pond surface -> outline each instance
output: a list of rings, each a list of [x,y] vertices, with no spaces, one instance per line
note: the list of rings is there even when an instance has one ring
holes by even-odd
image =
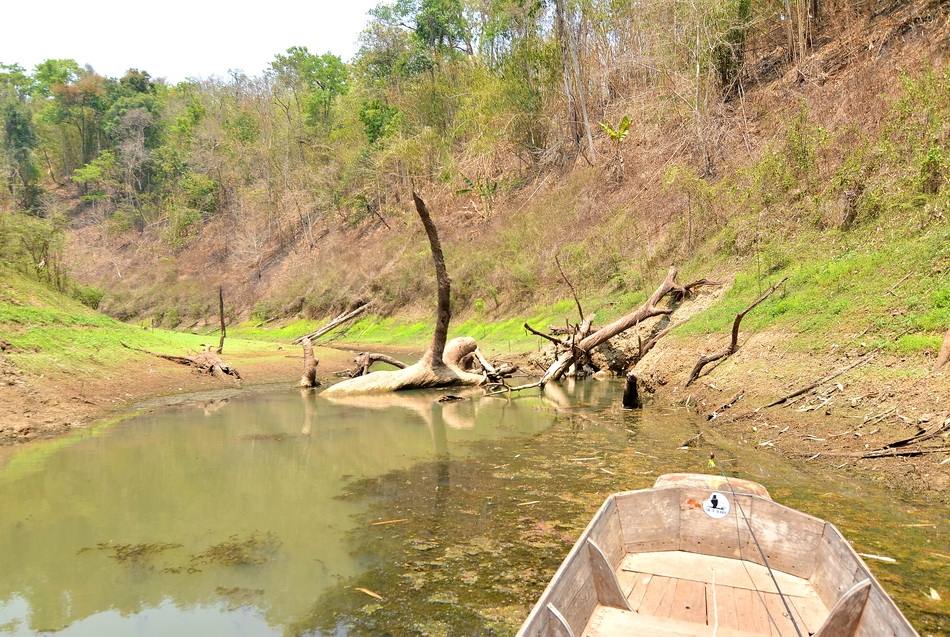
[[[609,492],[651,485],[665,471],[708,471],[708,455],[715,452],[718,469],[765,483],[776,500],[835,522],[859,551],[896,558],[897,563],[869,563],[922,635],[950,632],[947,602],[928,598],[930,587],[950,598],[950,533],[946,508],[933,508],[844,477],[815,475],[808,466],[783,462],[774,455],[706,437],[687,450],[678,448],[706,424],[684,410],[629,412],[618,409],[620,383],[592,381],[547,389],[545,394],[438,403],[439,393],[424,392],[332,401],[311,393],[285,390],[250,394],[169,408],[84,435],[9,452],[0,461],[0,634],[84,636],[219,635],[508,635],[514,632],[589,518]]]

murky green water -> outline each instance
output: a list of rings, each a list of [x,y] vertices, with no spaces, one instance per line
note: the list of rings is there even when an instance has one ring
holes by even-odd
[[[132,420],[69,444],[49,444],[17,451],[0,466],[0,634],[115,635],[503,635],[513,633],[590,516],[609,492],[650,485],[657,474],[673,470],[704,470],[710,450],[728,472],[763,482],[778,500],[836,522],[860,551],[895,557],[898,564],[870,564],[923,635],[947,632],[947,602],[927,599],[930,586],[950,598],[950,531],[945,508],[929,508],[846,478],[814,475],[768,454],[707,440],[686,451],[676,448],[695,433],[698,422],[685,411],[631,413],[617,409],[618,384],[591,382],[565,388],[550,387],[546,396],[438,403],[432,392],[333,402],[306,393],[279,391],[168,409]]]

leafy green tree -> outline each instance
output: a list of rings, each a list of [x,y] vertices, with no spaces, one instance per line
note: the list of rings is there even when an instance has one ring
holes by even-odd
[[[31,93],[35,86],[34,79],[29,75],[25,71],[19,64],[11,64],[11,65],[0,63],[0,98],[6,97],[10,98],[21,99],[25,97]]]
[[[392,127],[399,111],[392,106],[379,99],[374,99],[364,102],[361,106],[359,113],[359,118],[363,125],[366,137],[371,145],[375,145],[392,131]]]
[[[37,138],[32,123],[32,115],[25,103],[15,98],[6,98],[0,106],[0,116],[2,116],[3,126],[2,148],[8,168],[7,187],[16,204],[28,210],[33,210],[37,207],[41,191],[37,183],[38,171],[33,160],[33,151],[37,144]]]
[[[275,74],[279,85],[292,91],[298,110],[303,113],[308,123],[312,125],[329,123],[332,103],[335,98],[347,92],[349,79],[347,67],[338,56],[328,53],[321,55],[312,54],[306,47],[297,46],[289,48],[284,54],[278,54],[271,64],[271,69]]]
[[[82,72],[81,68],[75,60],[69,59],[48,59],[35,66],[33,74],[36,94],[42,97],[50,97],[53,87],[57,85],[66,85],[76,81]]]

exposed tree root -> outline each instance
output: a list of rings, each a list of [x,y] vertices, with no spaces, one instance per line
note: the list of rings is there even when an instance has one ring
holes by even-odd
[[[786,277],[772,286],[752,303],[736,315],[733,323],[730,342],[728,346],[722,350],[711,354],[701,356],[692,370],[685,384],[686,387],[693,383],[699,376],[706,365],[729,357],[737,351],[738,347],[738,340],[740,324],[745,315],[765,300],[775,292],[777,288],[787,281],[788,277]]]
[[[408,366],[401,361],[385,354],[369,352],[360,352],[353,360],[356,366],[350,369],[335,374],[345,378],[354,378],[368,374],[371,367],[374,363],[379,362],[388,364],[399,369],[403,369]]]
[[[125,348],[147,354],[179,364],[189,366],[200,372],[207,373],[216,377],[231,376],[240,380],[241,376],[237,369],[229,365],[215,352],[206,346],[206,350],[191,357],[164,354],[153,352],[121,343]]]

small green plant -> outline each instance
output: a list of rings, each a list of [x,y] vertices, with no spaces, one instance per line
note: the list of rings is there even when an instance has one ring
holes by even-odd
[[[170,245],[176,248],[182,248],[188,241],[188,240],[197,234],[202,217],[201,212],[191,208],[177,208],[170,213],[168,222],[169,224],[166,233],[166,239]]]
[[[612,162],[612,170],[615,181],[619,183],[623,181],[624,177],[624,163],[622,151],[622,144],[628,136],[630,131],[631,123],[630,117],[625,115],[614,129],[608,122],[601,122],[598,124],[611,141],[614,149],[614,156]]]
[[[485,206],[484,212],[482,216],[486,219],[491,216],[495,195],[499,192],[499,181],[477,176],[474,180],[463,175],[462,179],[466,186],[456,191],[456,194],[476,194],[483,202]]]
[[[947,160],[943,153],[943,150],[938,145],[932,145],[928,150],[920,167],[919,178],[920,187],[921,191],[927,194],[937,194],[941,189],[946,179],[945,174],[947,171]]]

